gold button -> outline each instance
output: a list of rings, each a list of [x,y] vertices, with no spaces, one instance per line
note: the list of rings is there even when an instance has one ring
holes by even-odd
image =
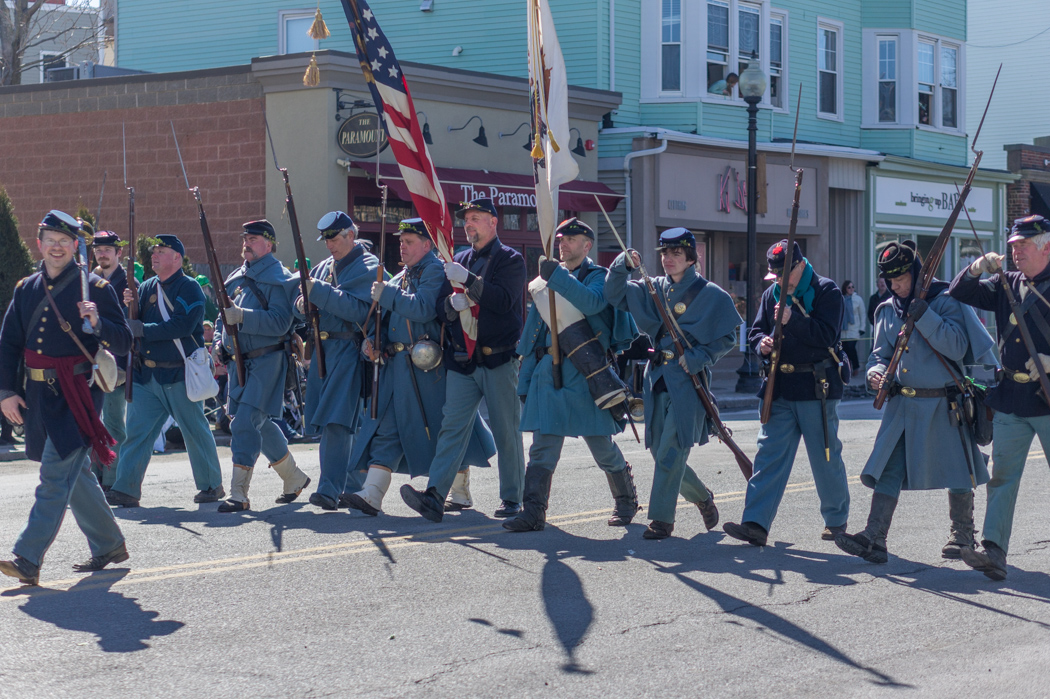
[[[902,373],[907,373],[908,371],[908,369],[906,368],[902,368]]]
[[[49,311],[49,307],[47,306],[45,306],[44,309],[44,311]]]
[[[41,317],[41,322],[46,322],[47,318],[45,317]]]
[[[39,332],[43,333],[44,331],[45,333],[45,329],[46,328],[43,327],[39,328]]]
[[[42,338],[38,338],[37,341],[38,343],[42,343],[43,341],[43,339]]]
[[[37,354],[42,354],[42,350],[36,350]]]

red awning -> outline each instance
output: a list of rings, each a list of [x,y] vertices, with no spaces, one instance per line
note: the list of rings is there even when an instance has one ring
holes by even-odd
[[[490,197],[498,207],[511,206],[535,208],[535,186],[532,176],[507,173],[437,167],[437,175],[441,182],[447,202],[451,205],[481,197]],[[599,198],[607,211],[614,211],[623,197],[602,183],[582,180],[574,180],[559,187],[559,208],[568,211],[600,211],[594,196]],[[380,165],[380,177],[390,186],[402,201],[411,201],[411,196],[396,164],[384,163]],[[362,169],[374,176],[376,168],[376,162],[352,161],[352,166]]]

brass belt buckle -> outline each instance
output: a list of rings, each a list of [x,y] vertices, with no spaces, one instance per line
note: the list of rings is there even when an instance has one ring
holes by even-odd
[[[482,354],[486,356],[487,356],[491,355],[493,351],[492,348],[485,346],[484,345],[481,349]]]
[[[789,374],[795,371],[795,365],[785,363],[780,365],[780,371],[783,373],[787,373]]]
[[[320,339],[323,341],[329,339],[329,334],[327,331],[323,331],[319,333]]]
[[[674,359],[674,353],[669,350],[662,350],[661,353],[664,361],[670,361]]]
[[[1027,383],[1031,381],[1031,377],[1027,374],[1022,372],[1015,372],[1012,377],[1015,382],[1023,384]]]
[[[394,352],[398,353],[403,351],[407,348],[403,343],[399,342],[395,342],[393,345]]]
[[[911,387],[902,387],[900,391],[901,395],[908,397],[916,397],[916,390]]]
[[[150,368],[155,368],[157,363],[153,360],[147,359],[143,361],[145,365]]]

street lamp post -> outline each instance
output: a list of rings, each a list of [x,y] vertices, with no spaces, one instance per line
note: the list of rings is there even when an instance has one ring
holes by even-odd
[[[756,316],[761,288],[758,281],[758,260],[756,218],[757,194],[757,149],[756,142],[758,105],[766,91],[767,79],[760,67],[757,59],[753,53],[751,62],[739,77],[738,85],[741,95],[747,104],[748,124],[748,145],[746,182],[747,192],[747,268],[746,291],[746,330],[751,329]],[[759,373],[760,359],[749,347],[744,350],[744,362],[738,370],[738,381],[736,387],[738,393],[757,393],[762,382]]]

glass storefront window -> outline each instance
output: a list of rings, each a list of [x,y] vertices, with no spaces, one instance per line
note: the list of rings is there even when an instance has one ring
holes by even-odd
[[[355,197],[353,209],[351,216],[356,223],[381,223],[382,201],[380,197]],[[386,220],[388,224],[397,225],[401,220],[416,216],[410,202],[388,199]]]
[[[521,222],[520,207],[506,206],[503,209],[503,219],[502,226],[504,230],[520,230]]]
[[[530,211],[526,217],[526,230],[532,232],[539,231],[539,227],[538,216],[535,211]]]

